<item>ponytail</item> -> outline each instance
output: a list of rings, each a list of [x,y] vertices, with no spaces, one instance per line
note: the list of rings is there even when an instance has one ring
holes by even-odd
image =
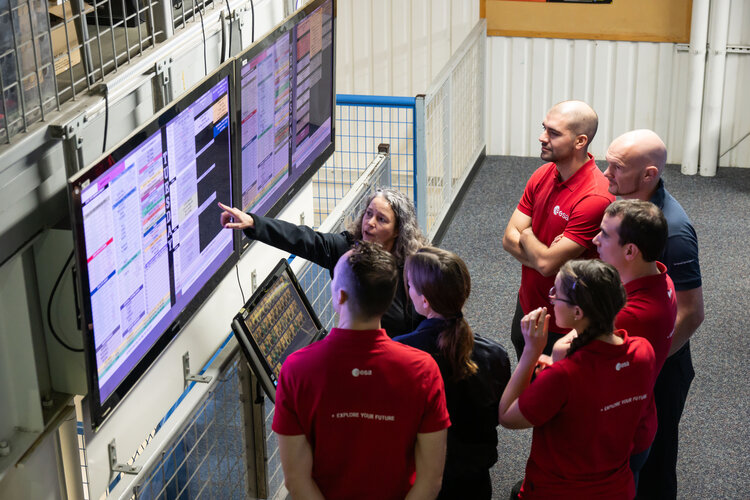
[[[438,338],[438,346],[442,357],[447,361],[451,368],[452,377],[456,380],[460,380],[468,377],[476,373],[478,369],[477,365],[471,358],[473,350],[474,340],[473,332],[460,311],[459,314],[446,322],[446,329],[441,332]]]
[[[471,358],[474,342],[473,332],[460,311],[469,295],[471,286],[468,269],[462,259],[452,252],[432,247],[423,247],[406,259],[404,278],[426,298],[432,310],[441,315],[446,321],[445,329],[439,334],[438,343],[439,354],[451,368],[451,377],[457,381],[477,373],[478,367]]]

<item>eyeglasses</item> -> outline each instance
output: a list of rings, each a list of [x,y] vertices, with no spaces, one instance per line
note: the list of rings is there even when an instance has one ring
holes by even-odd
[[[553,303],[556,300],[562,302],[572,305],[577,305],[573,302],[562,298],[557,297],[556,292],[556,287],[552,286],[549,291],[548,294],[549,301]]]

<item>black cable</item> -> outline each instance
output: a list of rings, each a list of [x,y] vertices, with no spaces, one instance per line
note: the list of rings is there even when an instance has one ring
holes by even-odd
[[[60,338],[55,330],[51,320],[51,307],[53,298],[64,274],[74,255],[74,252],[71,252],[57,279],[54,284],[49,296],[47,310],[47,321],[49,329],[54,338],[65,348],[73,352],[83,352],[83,348],[76,348],[71,346]]]
[[[204,68],[204,76],[207,76],[207,57],[206,38],[205,31],[203,14],[200,8],[198,10],[200,17],[202,31],[203,41],[203,46]]]
[[[238,265],[235,265],[237,280],[239,288],[241,293],[243,307],[246,302],[244,291],[242,287],[241,282]]]
[[[224,63],[226,59],[226,32],[224,28],[224,15],[222,12],[221,19],[222,27],[221,25],[222,33],[221,38],[220,59],[220,65]]]
[[[251,43],[254,43],[255,29],[255,18],[254,5],[254,1],[250,0],[251,6],[251,22],[252,20],[251,27]]]
[[[230,9],[229,0],[226,0],[226,4],[227,10],[229,17],[229,32],[228,53],[228,57],[231,58],[232,56],[232,39],[233,21],[232,14]]]
[[[108,95],[108,85],[103,85],[104,92],[105,106],[105,121],[104,126],[103,141],[102,154],[106,153],[106,149],[108,130],[109,106]]]

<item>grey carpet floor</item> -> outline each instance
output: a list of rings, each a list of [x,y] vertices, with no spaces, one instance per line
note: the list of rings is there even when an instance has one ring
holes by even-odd
[[[680,452],[678,466],[679,498],[690,499],[705,498],[750,499],[750,361],[750,328],[747,317],[750,310],[750,169],[719,169],[717,177],[682,176],[677,165],[668,165],[663,176],[667,188],[682,205],[693,221],[699,240],[706,318],[691,342],[695,375],[680,427]],[[454,251],[466,261],[472,276],[472,294],[464,311],[475,332],[494,338],[506,347],[515,366],[515,358],[509,335],[520,278],[520,265],[502,249],[501,241],[505,226],[517,204],[527,179],[542,162],[539,158],[486,157],[481,165],[440,244],[444,248]],[[499,428],[499,461],[492,470],[493,498],[506,499],[513,484],[522,478],[531,440],[531,431],[511,431]]]

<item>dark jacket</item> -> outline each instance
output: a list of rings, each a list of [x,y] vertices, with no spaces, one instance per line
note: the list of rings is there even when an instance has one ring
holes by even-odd
[[[479,366],[476,374],[465,379],[457,381],[453,379],[450,364],[439,354],[438,341],[439,334],[445,329],[446,323],[443,319],[432,318],[424,320],[414,332],[393,339],[434,355],[444,379],[447,405],[452,425],[448,430],[447,454],[444,475],[448,477],[459,477],[464,474],[469,474],[479,469],[489,469],[497,460],[497,443],[498,407],[501,396],[510,378],[510,362],[506,351],[500,344],[475,334],[472,360]]]
[[[259,241],[288,252],[315,263],[329,270],[332,278],[334,268],[340,257],[350,249],[356,238],[346,230],[340,233],[322,233],[314,230],[307,226],[298,226],[281,220],[250,214],[253,217],[255,228],[243,231],[248,238]],[[396,294],[391,305],[382,318],[381,325],[391,337],[409,332],[415,329],[423,317],[416,312],[408,298],[403,281],[403,262],[399,266],[399,277]]]

